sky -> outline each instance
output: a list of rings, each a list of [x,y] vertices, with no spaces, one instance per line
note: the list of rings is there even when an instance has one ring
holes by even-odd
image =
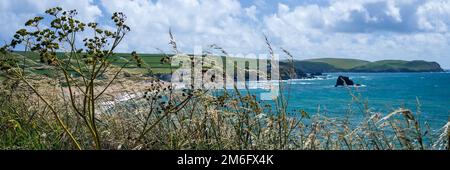
[[[264,39],[265,34],[268,38],[276,52],[281,54],[280,48],[286,49],[292,53],[296,59],[320,58],[326,57],[341,58],[354,58],[372,61],[387,59],[416,60],[438,61],[443,68],[450,68],[450,0],[244,0],[240,1],[236,0],[69,0],[56,1],[52,0],[0,0],[0,45],[9,41],[16,30],[20,29],[27,20],[35,16],[42,16],[45,10],[52,7],[60,6],[67,10],[77,9],[79,13],[79,19],[86,22],[94,21],[109,29],[113,24],[109,20],[113,12],[124,12],[127,16],[127,24],[131,27],[131,31],[119,47],[117,52],[128,52],[135,51],[149,53],[156,53],[160,49],[170,52],[168,28],[171,28],[179,47],[183,52],[192,53],[195,47],[200,46],[206,49],[210,45],[215,44],[222,47],[230,54],[264,54],[268,52]]]

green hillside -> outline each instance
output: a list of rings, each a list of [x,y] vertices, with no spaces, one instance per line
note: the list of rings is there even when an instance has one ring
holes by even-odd
[[[444,71],[437,62],[430,62],[418,60],[413,61],[393,60],[384,60],[372,62],[363,60],[353,59],[329,58],[321,58],[317,59],[299,60],[294,61],[296,77],[305,77],[307,73],[345,72],[439,72]],[[139,54],[144,63],[143,67],[139,67],[135,64],[130,64],[125,67],[123,71],[132,74],[146,74],[151,70],[153,74],[167,74],[171,72],[169,63],[162,63],[161,59],[166,55],[162,54]],[[14,54],[19,65],[21,67],[25,66],[29,72],[51,76],[52,75],[52,71],[46,64],[41,62],[38,54],[30,52],[15,52]],[[116,57],[112,57],[111,63],[119,67],[124,64],[132,58],[131,54],[125,53],[116,53]],[[291,64],[286,61],[280,61],[280,73],[282,77],[287,78],[290,72]],[[250,59],[237,58],[233,58],[227,62],[233,62],[241,63]],[[62,53],[57,53],[62,59],[64,54]],[[0,74],[0,80],[3,78]],[[223,61],[227,61],[225,57]],[[175,67],[171,69],[177,69]]]
[[[443,70],[438,63],[434,62],[430,62],[419,60],[410,61],[394,60],[382,60],[380,61],[372,62],[362,66],[360,66],[350,69],[350,71],[359,72],[439,72],[443,71]]]
[[[153,74],[166,74],[171,73],[171,64],[166,62],[164,63],[160,60],[165,57],[165,54],[138,54],[142,60],[144,64],[140,67],[133,63],[129,63],[122,71],[133,74],[148,74],[150,69]],[[17,51],[13,53],[13,55],[17,63],[21,68],[24,64],[27,69],[25,70],[35,73],[49,76],[53,75],[52,71],[46,63],[40,61],[40,57],[39,54],[32,52],[27,52]],[[112,64],[118,67],[122,66],[129,61],[133,59],[130,53],[116,53],[114,57],[110,57]],[[254,59],[234,58],[226,58],[222,57],[223,61],[231,62],[235,62],[241,64],[248,60],[252,60]],[[64,53],[57,53],[58,57],[64,60],[68,59],[64,57]],[[71,60],[72,64],[77,65],[76,60]],[[204,63],[204,68],[208,67],[208,63]],[[172,67],[173,70],[178,68],[176,67]],[[68,71],[71,72],[70,68]],[[2,77],[0,74],[0,78]],[[76,74],[75,72],[72,73]]]
[[[139,55],[145,64],[143,67],[139,67],[135,64],[131,63],[126,66],[123,71],[134,74],[144,74],[148,73],[148,68],[151,68],[152,72],[156,74],[160,73],[161,74],[170,73],[170,64],[166,63],[161,63],[161,59],[165,56],[162,54],[139,54]],[[16,56],[16,60],[21,68],[24,64],[28,70],[34,73],[40,74],[51,75],[51,71],[46,68],[48,68],[47,64],[41,62],[39,54],[31,52],[21,52],[19,51],[12,54]],[[127,61],[131,60],[131,54],[125,53],[116,53],[115,56],[111,58],[111,63],[119,67],[124,65]],[[63,53],[57,53],[57,55],[64,59]],[[76,60],[72,60],[73,64],[75,64]]]
[[[409,61],[399,60],[383,60],[372,62],[362,60],[354,59],[327,58],[321,58],[319,59],[312,59],[297,61],[295,61],[296,68],[302,71],[307,73],[324,72],[439,72],[443,71],[439,64],[435,62],[431,62],[420,60]]]
[[[321,58],[317,59],[313,59],[303,60],[306,61],[312,62],[325,63],[331,65],[338,69],[349,69],[360,66],[370,63],[369,61],[355,59],[335,58]]]

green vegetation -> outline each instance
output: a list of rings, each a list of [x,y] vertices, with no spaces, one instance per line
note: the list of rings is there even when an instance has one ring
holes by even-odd
[[[123,66],[122,72],[127,73],[139,75],[152,74],[168,74],[172,72],[179,67],[170,65],[172,64],[163,60],[168,57],[171,57],[175,54],[137,54],[140,58],[143,65],[139,66],[135,64],[127,64],[124,68]],[[47,64],[40,62],[40,58],[39,54],[35,52],[30,52],[16,51],[12,53],[17,59],[19,64],[26,66],[29,71],[37,74],[50,75],[52,70],[48,70]],[[116,67],[120,67],[122,66],[131,60],[133,60],[133,55],[126,53],[115,53],[109,61]],[[247,59],[241,58],[220,56],[224,62],[230,61],[232,60],[241,63],[248,61],[255,60],[253,59]],[[56,55],[62,60],[67,60],[66,55],[62,52],[56,52]],[[76,64],[76,60],[72,60],[72,64]],[[205,65],[202,67],[206,68],[209,67]],[[70,68],[68,71],[72,71]]]
[[[443,71],[443,70],[438,63],[434,62],[419,61],[419,60],[412,61],[390,60],[384,60],[380,61],[372,62],[362,66],[358,66],[351,69],[351,71],[360,72],[439,72]]]
[[[353,99],[350,103],[348,113],[367,115],[362,122],[352,122],[348,119],[338,119],[321,116],[326,114],[320,109],[313,115],[301,109],[295,110],[288,109],[289,96],[280,95],[276,100],[269,102],[259,100],[248,90],[229,89],[216,93],[208,89],[176,89],[173,84],[162,81],[155,77],[145,78],[141,76],[121,74],[127,69],[140,74],[139,68],[167,71],[167,63],[172,59],[169,55],[163,58],[153,55],[139,57],[138,53],[126,54],[114,54],[114,49],[129,30],[124,23],[124,14],[114,13],[112,19],[116,25],[117,30],[112,32],[98,28],[96,23],[89,23],[88,27],[100,34],[86,40],[85,47],[76,48],[73,38],[75,34],[83,31],[84,24],[75,19],[76,11],[64,11],[60,8],[52,8],[46,12],[52,16],[51,29],[32,31],[20,29],[11,46],[1,48],[0,63],[3,79],[0,85],[0,149],[192,149],[212,150],[223,149],[239,149],[248,150],[263,149],[352,150],[387,150],[402,149],[413,150],[436,149],[450,149],[450,122],[440,129],[434,131],[419,122],[420,103],[415,111],[405,108],[397,108],[388,113],[373,112],[365,101],[350,88],[347,90]],[[44,43],[26,44],[34,53],[13,54],[9,49],[24,42],[39,42],[44,39]],[[26,24],[34,28],[44,19],[36,17]],[[70,48],[65,52],[55,52],[62,43],[68,43]],[[170,30],[172,50],[180,52]],[[273,55],[271,43],[266,39],[269,53]],[[289,90],[289,85],[280,85],[280,91]],[[105,45],[110,41],[114,42],[112,46]],[[221,48],[222,53],[227,56],[226,52]],[[286,55],[293,57],[285,50]],[[290,67],[296,63],[288,63]],[[128,66],[132,63],[137,66]]]
[[[350,59],[332,58],[321,58],[319,59],[314,59],[304,60],[307,61],[317,63],[325,63],[331,65],[337,69],[342,70],[346,70],[351,69],[356,67],[365,65],[371,62],[368,61],[355,59]]]
[[[166,57],[164,54],[138,54],[142,60],[143,63],[146,63],[144,67],[140,67],[135,64],[128,64],[123,68],[123,72],[128,72],[134,74],[147,74],[151,70],[153,74],[163,73],[161,74],[170,73],[170,63],[162,62],[162,59]],[[18,61],[19,65],[25,65],[29,71],[35,73],[40,74],[49,73],[48,67],[46,63],[40,62],[40,57],[38,53],[34,52],[15,51],[12,55],[15,55]],[[109,61],[116,67],[121,67],[132,59],[132,55],[124,53],[114,53]],[[62,60],[67,60],[67,56],[62,52],[56,52],[56,55]],[[72,60],[70,64],[76,64],[76,60]],[[71,69],[67,70],[71,72]],[[172,68],[175,69],[176,67]]]
[[[76,118],[83,120],[81,126],[85,128],[90,135],[92,141],[97,149],[101,149],[101,141],[98,126],[96,110],[97,100],[113,83],[118,76],[122,69],[132,61],[136,61],[140,67],[142,60],[133,51],[131,60],[125,63],[115,71],[110,62],[118,57],[114,55],[114,50],[120,43],[124,37],[130,30],[128,26],[124,24],[126,16],[122,13],[114,13],[111,19],[115,25],[114,30],[101,29],[97,23],[90,23],[86,24],[75,18],[77,14],[76,10],[64,11],[60,7],[56,7],[46,10],[45,12],[49,18],[45,21],[43,16],[34,17],[25,23],[26,28],[18,30],[14,36],[10,44],[1,48],[1,60],[2,69],[6,75],[16,82],[25,84],[36,96],[36,100],[42,101],[48,109],[54,118],[57,125],[61,128],[72,144],[77,149],[82,149],[82,145],[68,125],[61,117],[60,112],[54,104],[46,97],[47,91],[39,91],[39,84],[35,84],[29,76],[30,71],[28,67],[32,67],[31,73],[38,73],[38,75],[46,75],[39,79],[47,78],[59,80],[55,86],[61,86],[62,94],[70,96],[65,104],[73,111]],[[87,37],[83,39],[84,46],[78,46],[76,40],[77,36],[85,32],[85,30],[91,30],[93,35]],[[28,54],[27,50],[23,51],[23,56],[9,52],[18,45],[22,45],[33,52]],[[103,83],[107,74],[113,77]],[[39,70],[36,67],[37,63],[42,63]]]
[[[443,71],[437,62],[415,61],[389,60],[384,60],[372,62],[362,60],[352,59],[326,58],[321,58],[319,59],[312,59],[297,61],[293,61],[297,75],[302,75],[306,73],[342,72],[438,72]],[[136,65],[129,64],[123,68],[122,72],[138,75],[144,75],[149,73],[156,74],[169,74],[178,67],[171,67],[170,63],[161,61],[168,56],[173,56],[173,54],[169,55],[163,54],[138,54],[145,65],[144,67],[139,67]],[[46,75],[52,75],[51,71],[47,70],[45,64],[40,62],[40,58],[38,54],[33,52],[23,52],[19,51],[14,53],[17,55],[18,61],[23,61],[19,64],[26,65],[30,72]],[[131,54],[123,53],[114,53],[115,59],[110,62],[117,67],[120,67],[132,59]],[[282,77],[286,78],[289,72],[283,69],[289,68],[290,64],[285,61],[280,63]],[[233,58],[232,59],[238,62],[253,59]],[[58,55],[64,58],[63,53],[57,52]],[[228,60],[222,56],[223,60]],[[25,64],[21,63],[25,60]]]
[[[430,62],[418,60],[411,61],[395,60],[384,60],[372,62],[362,60],[352,59],[326,58],[319,59],[312,59],[308,60],[294,61],[296,69],[304,73],[327,72],[442,72],[443,70],[438,63],[434,62]]]

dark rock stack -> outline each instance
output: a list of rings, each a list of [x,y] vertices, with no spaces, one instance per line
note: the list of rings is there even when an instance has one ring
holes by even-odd
[[[354,86],[355,84],[349,77],[343,76],[339,76],[336,83],[335,87],[342,86]],[[356,86],[359,86],[359,84],[356,84]]]

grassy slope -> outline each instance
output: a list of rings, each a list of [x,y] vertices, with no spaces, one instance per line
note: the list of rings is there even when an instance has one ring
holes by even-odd
[[[138,54],[141,58],[145,64],[143,67],[137,67],[136,64],[131,63],[126,66],[123,71],[134,74],[144,74],[148,73],[148,67],[150,67],[153,73],[156,74],[160,73],[161,74],[171,73],[170,64],[166,63],[162,64],[161,59],[166,55],[162,54]],[[35,73],[48,75],[51,74],[48,70],[41,68],[45,68],[46,64],[40,62],[40,58],[38,54],[30,52],[24,53],[26,52],[15,52],[15,55],[17,55],[19,63],[22,65],[23,57],[26,56],[25,64],[29,70]],[[131,60],[131,54],[127,53],[116,53],[115,56],[117,57],[112,57],[111,61],[114,65],[118,66],[122,66],[129,60]],[[232,60],[240,64],[253,59],[236,58],[232,58]],[[63,53],[56,54],[62,56]],[[176,67],[171,68],[176,70]],[[225,61],[227,59],[221,58]],[[232,62],[230,59],[228,62]],[[75,62],[75,60],[72,61]]]
[[[306,60],[304,61],[315,62],[326,63],[331,65],[338,69],[349,69],[360,66],[370,63],[369,61],[354,59],[349,59],[331,58],[321,58],[319,59],[312,59]]]
[[[33,72],[41,74],[49,74],[48,70],[39,69],[40,67],[44,67],[46,64],[40,62],[40,58],[38,54],[29,52],[25,53],[26,52],[14,52],[18,57],[19,64],[23,64],[23,56],[26,56],[25,65],[27,65],[29,69]],[[140,54],[140,56],[146,64],[152,68],[153,73],[170,73],[170,64],[161,64],[160,60],[165,55],[159,54]],[[131,59],[131,54],[119,53],[112,60],[113,65],[121,66]],[[137,67],[136,64],[129,63],[123,71],[136,74],[144,74],[148,72],[147,68],[142,67],[142,68]],[[56,55],[63,55],[61,52]]]
[[[413,61],[395,60],[383,60],[372,62],[362,60],[352,59],[325,58],[315,59],[305,60],[305,61],[318,63],[330,65],[337,69],[331,69],[323,72],[347,71],[352,72],[439,72],[443,70],[438,63],[434,62],[430,62],[418,60]]]
[[[368,64],[351,69],[351,71],[365,71],[369,70],[373,72],[409,72],[432,71],[436,72],[443,71],[439,64],[435,62],[417,61],[419,60],[413,61],[391,60],[382,60],[380,61],[372,62]]]
[[[324,72],[337,72],[342,71],[365,72],[395,72],[404,71],[408,72],[431,71],[443,71],[438,64],[434,62],[416,61],[388,60],[384,60],[373,62],[355,59],[325,58],[320,58],[318,59],[312,59],[299,61],[295,61],[294,65],[298,73],[297,74],[305,73]],[[148,69],[146,67],[150,67],[154,74],[162,73],[160,74],[171,73],[170,64],[161,64],[160,59],[165,56],[162,54],[139,54],[147,66],[140,68],[134,64],[130,64],[122,71],[134,74],[143,74],[148,73]],[[40,63],[38,54],[32,53],[16,52],[19,61],[23,61],[23,56],[27,57],[25,63],[31,71],[40,74],[44,74],[48,75],[51,74],[49,70],[43,69],[45,64]],[[127,53],[117,53],[115,59],[111,62],[118,66],[122,66],[126,61],[131,59],[131,55]],[[237,63],[241,63],[245,60],[250,60],[252,59],[233,58]],[[282,70],[288,66],[291,66],[286,63],[281,63],[280,65]],[[62,53],[57,54],[62,56]],[[288,71],[281,71],[282,73]]]

